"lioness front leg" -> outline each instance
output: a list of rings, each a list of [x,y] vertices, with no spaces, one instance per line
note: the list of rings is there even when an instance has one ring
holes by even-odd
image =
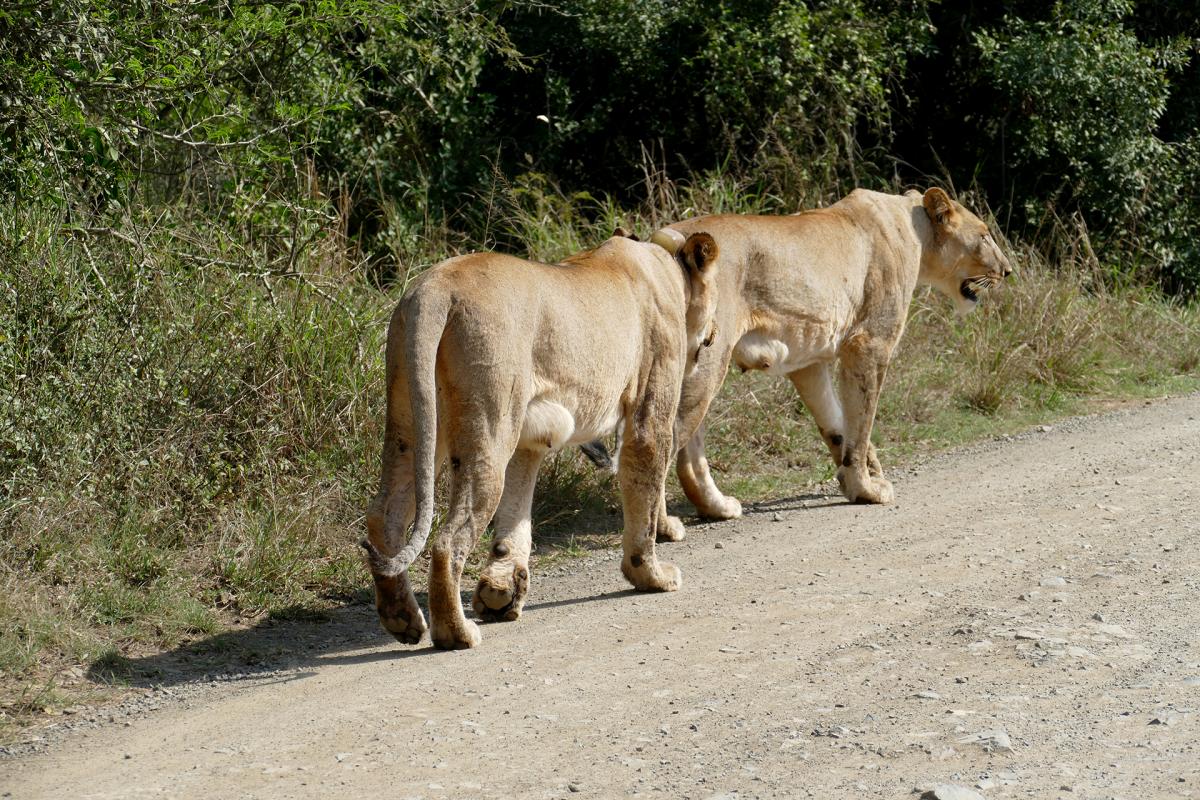
[[[441,528],[433,547],[429,578],[429,605],[431,621],[431,637],[435,646],[444,649],[464,649],[477,646],[482,641],[477,625],[464,616],[460,594],[460,579],[467,559],[480,535],[494,515],[502,493],[503,483],[499,469],[494,466],[494,460],[485,452],[457,463],[452,454],[451,493],[448,518]]]
[[[512,621],[520,617],[527,594],[530,580],[529,562],[532,544],[531,535],[531,505],[538,470],[547,451],[518,449],[506,468],[503,494],[493,522],[494,537],[488,562],[482,570],[472,601],[475,612],[484,621]]]
[[[894,501],[894,490],[891,483],[882,476],[870,440],[879,397],[891,352],[891,345],[865,334],[857,334],[844,345],[841,354],[841,398],[846,420],[846,433],[842,448],[842,459],[838,474],[838,480],[844,494],[850,502],[886,504]],[[873,459],[875,470],[870,467]]]
[[[809,411],[831,456],[835,471],[841,469],[843,458],[843,446],[846,435],[846,420],[841,403],[833,384],[831,363],[819,362],[788,374],[788,376]],[[882,477],[883,473],[873,443],[868,443],[866,457],[867,472],[874,477]]]
[[[674,414],[673,402],[647,399],[643,408],[629,417],[621,452],[618,477],[622,495],[624,520],[622,573],[635,588],[644,591],[676,591],[681,585],[681,573],[675,565],[658,560],[655,549],[658,515],[664,511],[663,499],[666,473],[671,449],[671,427]]]
[[[681,487],[688,498],[696,507],[701,516],[717,520],[735,519],[742,515],[742,505],[735,497],[724,495],[713,481],[704,450],[704,426],[702,422],[682,450],[678,454],[676,464],[677,474]]]

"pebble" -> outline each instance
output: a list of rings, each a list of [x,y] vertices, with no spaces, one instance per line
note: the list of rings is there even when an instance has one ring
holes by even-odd
[[[938,693],[931,690],[927,690],[923,691],[919,691],[912,695],[913,698],[921,699],[938,700],[942,698]]]
[[[1043,578],[1040,582],[1041,587],[1062,587],[1067,585],[1067,582],[1064,578],[1057,576]]]
[[[812,731],[812,735],[816,737],[845,738],[849,736],[853,731],[843,726],[834,726],[823,729],[819,728]]]
[[[936,784],[920,796],[920,800],[984,800],[983,795],[969,788],[952,784]]]
[[[725,547],[724,543],[720,541],[716,541],[714,545],[715,550],[716,549],[724,549]]]
[[[1132,636],[1124,630],[1121,626],[1113,624],[1100,624],[1096,626],[1097,632],[1107,635],[1119,638],[1132,638]]]
[[[772,516],[772,521],[779,522],[783,520],[783,515],[779,512],[774,512]]]
[[[1006,731],[1002,727],[970,735],[959,739],[959,743],[971,743],[980,745],[987,752],[997,751],[1006,752],[1012,752],[1011,741]]]
[[[1173,711],[1169,711],[1159,714],[1150,720],[1150,725],[1161,725],[1169,727],[1176,725],[1180,721],[1181,717],[1180,713]]]

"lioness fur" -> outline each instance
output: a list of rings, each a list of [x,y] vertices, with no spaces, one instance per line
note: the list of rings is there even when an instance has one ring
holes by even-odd
[[[484,620],[514,620],[520,615],[529,585],[530,511],[537,470],[548,452],[588,441],[622,426],[619,480],[624,509],[623,574],[637,589],[671,591],[680,586],[680,570],[656,558],[654,539],[667,520],[663,483],[670,461],[680,387],[685,374],[703,364],[713,324],[717,249],[711,236],[695,231],[674,256],[661,246],[617,235],[596,248],[551,266],[496,254],[474,254],[451,259],[428,270],[400,302],[391,319],[386,350],[387,411],[380,488],[369,507],[364,545],[375,584],[377,609],[383,626],[403,643],[418,643],[427,627],[408,580],[407,567],[420,552],[433,524],[435,476],[448,464],[450,479],[449,508],[433,545],[428,589],[433,643],[441,648],[469,648],[480,642],[478,627],[464,616],[458,585],[467,558],[483,529],[494,519],[494,543],[474,594],[473,607]],[[404,533],[412,524],[412,535],[405,547]]]
[[[717,284],[717,337],[703,364],[683,382],[678,431],[682,445],[676,464],[680,485],[702,515],[720,520],[741,515],[741,502],[722,493],[713,482],[704,452],[703,419],[731,361],[744,370],[762,370],[789,378],[812,414],[834,462],[843,493],[853,503],[889,503],[895,498],[892,485],[884,476],[870,439],[880,391],[892,355],[904,329],[908,307],[917,284],[928,284],[953,300],[960,313],[969,312],[978,300],[978,290],[996,284],[1013,271],[984,222],[938,188],[896,196],[858,189],[831,207],[787,216],[714,215],[697,218],[667,226],[679,241],[699,229],[710,233],[721,247],[721,268]],[[834,363],[839,371],[838,392],[833,385]]]

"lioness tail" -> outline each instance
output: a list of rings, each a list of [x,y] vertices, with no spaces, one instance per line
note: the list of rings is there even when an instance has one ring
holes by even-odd
[[[394,556],[388,559],[372,558],[373,568],[377,574],[395,576],[404,571],[423,551],[432,527],[435,495],[437,428],[436,380],[435,372],[436,356],[449,313],[450,299],[437,291],[427,291],[410,297],[405,330],[405,351],[414,437],[413,446],[413,476],[416,508],[415,521],[407,544]]]

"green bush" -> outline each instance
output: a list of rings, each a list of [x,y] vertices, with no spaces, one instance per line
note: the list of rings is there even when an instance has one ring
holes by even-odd
[[[1200,194],[1197,189],[1196,137],[1173,144],[1160,139],[1157,131],[1171,95],[1171,73],[1187,63],[1193,42],[1180,38],[1147,45],[1126,24],[1134,5],[1124,0],[1063,0],[1054,5],[1051,20],[1008,19],[1002,29],[979,32],[976,39],[983,56],[985,75],[1008,99],[1007,134],[1012,137],[1010,168],[1027,174],[1022,188],[1026,215],[1038,220],[1046,203],[1079,211],[1102,245],[1135,257],[1129,260],[1176,291],[1192,293],[1200,289],[1200,261],[1186,220],[1195,221],[1200,213]]]

